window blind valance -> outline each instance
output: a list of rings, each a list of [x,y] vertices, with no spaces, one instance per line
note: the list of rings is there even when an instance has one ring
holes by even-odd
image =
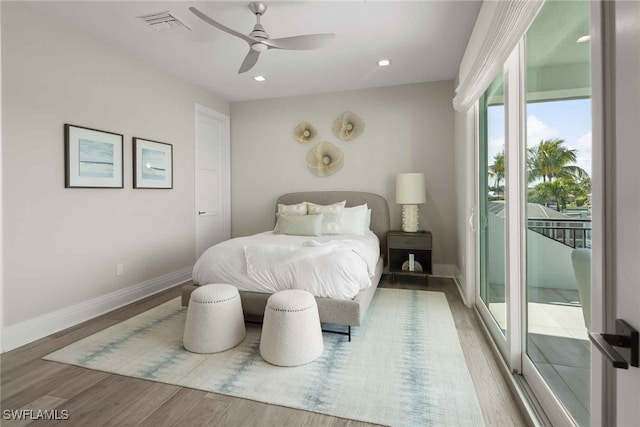
[[[502,68],[508,57],[527,30],[542,6],[545,0],[506,0],[490,1],[484,0],[460,66],[459,81],[453,103],[455,110],[462,112],[468,111],[479,98]]]

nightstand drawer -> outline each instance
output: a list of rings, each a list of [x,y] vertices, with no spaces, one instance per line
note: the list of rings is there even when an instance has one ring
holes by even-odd
[[[400,249],[425,249],[430,250],[432,245],[432,240],[431,235],[425,234],[418,234],[414,236],[399,235],[397,236],[390,235],[388,239],[388,243],[390,247]]]

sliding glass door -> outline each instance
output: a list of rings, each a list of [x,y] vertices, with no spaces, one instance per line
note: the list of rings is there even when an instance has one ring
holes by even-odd
[[[594,198],[591,189],[592,152],[591,143],[592,128],[590,34],[590,2],[586,0],[567,1],[547,0],[522,41],[479,102],[478,191],[478,285],[476,306],[511,370],[520,374],[533,391],[553,425],[576,424],[581,426],[590,424],[590,346],[586,330],[590,327],[591,276],[591,247],[602,243],[592,241],[591,211],[598,198]]]
[[[590,34],[589,1],[548,1],[543,7],[526,35],[526,159],[527,187],[520,190],[526,192],[527,202],[526,247],[526,355],[529,362],[523,365],[525,377],[540,375],[555,396],[578,425],[589,425],[589,409],[590,345],[587,333],[590,321],[591,210],[593,204],[591,186],[591,135]]]
[[[505,109],[503,76],[501,72],[480,99],[479,118],[480,131],[479,162],[479,228],[480,261],[479,266],[479,309],[503,354],[506,352],[507,321],[505,251],[506,236],[505,229],[505,189],[507,185],[505,173]]]

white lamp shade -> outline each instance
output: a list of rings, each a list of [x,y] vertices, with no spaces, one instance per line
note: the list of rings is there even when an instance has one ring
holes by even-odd
[[[426,194],[424,180],[424,173],[404,173],[396,175],[396,204],[421,204],[426,202]]]

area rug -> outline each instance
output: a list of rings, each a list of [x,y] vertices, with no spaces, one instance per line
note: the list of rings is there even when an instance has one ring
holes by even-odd
[[[187,352],[181,345],[186,313],[178,298],[72,344],[44,357],[45,359],[123,375],[176,385],[351,419],[392,426],[473,426],[484,425],[474,387],[462,352],[452,316],[444,292],[378,289],[369,309],[363,326],[352,328],[352,343],[340,335],[323,333],[324,349],[322,356],[311,363],[300,367],[286,368],[273,366],[264,361],[259,355],[260,326],[247,324],[247,338],[238,346],[222,353],[204,355]]]

